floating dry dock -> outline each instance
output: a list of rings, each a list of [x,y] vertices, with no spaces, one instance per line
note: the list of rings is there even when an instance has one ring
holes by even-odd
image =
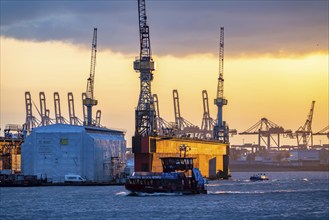
[[[218,141],[191,139],[187,139],[163,136],[148,136],[144,137],[136,136],[133,139],[133,152],[135,156],[135,171],[158,172],[162,172],[162,166],[160,158],[174,156],[172,157],[179,156],[181,147],[186,147],[186,154],[190,157],[196,158],[194,166],[199,168],[201,172],[205,177],[216,178],[216,177],[227,178],[230,176],[229,161],[229,146]]]

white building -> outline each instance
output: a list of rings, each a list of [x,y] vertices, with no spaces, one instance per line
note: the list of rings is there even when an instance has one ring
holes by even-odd
[[[33,129],[30,135],[26,137],[24,142],[21,147],[22,167],[22,174],[27,175],[46,175],[48,179],[54,182],[63,182],[65,174],[76,174],[81,176],[89,181],[98,182],[104,182],[112,180],[124,170],[126,147],[126,142],[124,138],[125,132],[103,128],[89,127],[60,124],[53,124],[55,125],[44,126]]]
[[[302,149],[298,150],[291,150],[290,152],[290,156],[288,160],[291,161],[319,161],[319,151],[317,150],[313,150]]]

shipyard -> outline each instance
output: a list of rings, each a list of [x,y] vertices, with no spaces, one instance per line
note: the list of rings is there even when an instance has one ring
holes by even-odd
[[[76,174],[95,184],[103,183],[114,184],[120,183],[134,171],[153,172],[162,172],[160,158],[166,156],[178,156],[180,147],[186,147],[188,155],[196,158],[195,164],[206,178],[214,179],[218,178],[229,179],[231,169],[238,171],[250,171],[262,169],[267,171],[294,170],[328,170],[329,159],[328,154],[329,147],[328,143],[329,133],[328,125],[318,132],[312,131],[312,121],[315,104],[313,100],[305,123],[296,130],[286,129],[264,117],[258,122],[245,131],[241,132],[234,128],[229,128],[223,116],[224,108],[229,102],[224,96],[224,27],[220,28],[218,40],[218,74],[216,91],[214,102],[217,112],[214,118],[210,114],[209,99],[207,90],[202,90],[202,97],[203,113],[201,126],[196,125],[184,118],[181,112],[179,95],[177,89],[172,89],[174,113],[174,122],[169,122],[160,116],[160,102],[157,94],[151,91],[156,65],[152,58],[149,29],[144,1],[139,1],[138,13],[139,17],[140,47],[140,55],[133,63],[134,70],[139,74],[140,84],[138,103],[135,109],[135,130],[131,142],[132,146],[127,150],[126,132],[125,128],[117,129],[109,129],[101,124],[101,110],[94,110],[98,102],[94,97],[98,86],[94,86],[96,67],[97,39],[97,27],[93,31],[91,53],[90,70],[86,90],[82,94],[82,120],[75,113],[75,100],[72,92],[67,93],[68,113],[68,118],[63,117],[59,92],[53,92],[54,109],[47,108],[45,92],[39,92],[39,101],[33,100],[29,91],[25,91],[25,122],[20,124],[7,124],[1,138],[1,154],[0,167],[3,183],[9,175],[20,174],[24,177],[11,177],[15,179],[33,176],[39,179],[47,178],[46,182],[57,183],[63,183],[65,174]],[[257,143],[249,144],[230,144],[230,138],[236,136],[252,135],[257,136]],[[327,141],[320,145],[313,145],[314,136],[325,136]],[[296,140],[297,145],[282,145],[280,139],[287,138]],[[130,166],[127,166],[127,152],[130,162]],[[54,112],[52,116],[49,111]],[[39,117],[35,116],[36,111]]]
[[[217,82],[216,95],[213,103],[216,107],[216,117],[211,117],[209,99],[207,90],[202,90],[202,101],[203,113],[201,126],[196,125],[184,118],[181,113],[179,93],[177,89],[172,90],[174,117],[174,122],[169,122],[160,116],[160,101],[157,94],[151,92],[152,82],[157,76],[153,73],[156,69],[156,64],[152,57],[149,30],[144,1],[138,1],[140,45],[140,55],[133,63],[133,69],[140,75],[139,96],[134,116],[135,130],[132,138],[126,135],[126,128],[115,129],[109,128],[101,124],[102,110],[93,110],[98,103],[94,95],[97,91],[97,86],[94,87],[96,68],[97,38],[97,28],[93,29],[91,52],[90,68],[86,89],[82,94],[82,105],[78,108],[83,110],[81,120],[75,113],[75,101],[73,92],[67,92],[68,119],[61,112],[61,99],[58,91],[53,92],[53,103],[54,109],[47,108],[45,92],[39,92],[39,100],[33,99],[29,91],[25,91],[25,122],[18,124],[7,124],[3,130],[3,136],[1,142],[0,166],[2,182],[20,182],[16,179],[37,179],[38,183],[65,183],[65,174],[72,174],[79,175],[90,183],[99,184],[114,184],[123,183],[124,179],[135,171],[152,172],[162,172],[160,158],[166,156],[179,156],[180,148],[186,147],[188,155],[196,158],[195,166],[199,168],[204,177],[211,179],[228,179],[231,175],[231,170],[240,171],[252,171],[262,169],[267,171],[294,170],[328,170],[329,158],[328,153],[329,147],[328,143],[329,133],[328,125],[318,132],[314,132],[312,128],[312,121],[315,104],[313,100],[305,123],[296,130],[286,129],[264,117],[258,122],[247,130],[241,132],[234,128],[229,128],[227,123],[224,119],[224,106],[230,104],[224,95],[224,27],[220,27],[218,38],[218,75]],[[254,135],[257,143],[230,144],[230,137]],[[296,145],[282,145],[280,138],[288,138],[296,141]],[[313,144],[313,138],[317,136],[324,137],[326,141],[319,145]],[[127,142],[131,138],[131,146],[127,148]]]
[[[66,1],[38,3],[33,1],[15,2],[1,2],[0,161],[0,216],[4,219],[92,219],[96,218],[137,219],[171,218],[216,219],[220,217],[234,219],[266,218],[291,219],[299,217],[324,219],[329,216],[328,197],[329,149],[328,28],[328,1],[290,2],[162,1],[134,0],[130,1]]]

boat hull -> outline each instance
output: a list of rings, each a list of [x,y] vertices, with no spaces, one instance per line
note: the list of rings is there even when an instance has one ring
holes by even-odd
[[[258,175],[254,175],[250,177],[250,180],[253,181],[265,181],[270,179],[264,174],[256,174]]]
[[[163,193],[165,194],[170,193],[187,195],[192,194],[207,194],[207,190],[202,188],[185,188],[182,186],[176,186],[172,187],[168,186],[154,186],[136,185],[137,184],[132,185],[127,183],[125,184],[125,188],[129,191],[133,193],[145,193],[150,194],[159,193]]]

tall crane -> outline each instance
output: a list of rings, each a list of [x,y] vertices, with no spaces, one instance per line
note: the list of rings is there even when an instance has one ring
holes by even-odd
[[[69,116],[69,121],[71,125],[76,125],[80,126],[84,124],[83,123],[77,116],[76,118],[75,112],[74,101],[74,97],[72,92],[69,92],[68,95],[68,100]]]
[[[157,94],[153,94],[154,107],[155,113],[155,124],[156,130],[158,135],[173,135],[173,126],[168,122],[160,116],[159,102]]]
[[[24,126],[26,131],[29,133],[33,130],[32,129],[39,126],[41,122],[34,116],[33,117],[32,110],[32,105],[33,101],[32,101],[30,92],[26,91],[25,93],[25,97],[26,115],[26,120]]]
[[[45,94],[44,92],[40,92],[39,94],[40,102],[40,110],[41,124],[42,126],[46,126],[50,124],[52,124],[52,120],[50,118],[50,110],[46,108],[46,99]]]
[[[68,124],[67,120],[61,115],[61,114],[60,97],[58,92],[54,92],[54,104],[55,114],[55,118],[56,124]]]
[[[86,126],[92,126],[92,107],[96,105],[97,105],[98,101],[95,99],[94,98],[94,86],[95,70],[96,62],[97,42],[97,28],[94,28],[92,45],[91,56],[90,74],[88,79],[87,80],[87,84],[86,97],[83,101],[83,105],[86,106],[87,110],[87,121],[83,121]]]
[[[178,91],[176,89],[174,90],[173,91],[174,110],[175,120],[175,128],[176,136],[185,137],[197,137],[200,132],[200,131],[199,127],[194,125],[190,122],[181,116],[180,110],[179,99]]]
[[[153,73],[152,73],[155,69],[155,63],[152,58],[151,53],[150,39],[149,32],[149,27],[147,23],[146,9],[145,4],[145,0],[138,0],[139,29],[140,39],[140,57],[134,61],[134,70],[140,73],[140,93],[137,107],[135,111],[135,136],[145,136],[152,135],[155,130],[154,124],[155,118],[155,113],[153,99],[151,92],[151,82],[153,79]]]
[[[297,137],[297,142],[298,146],[308,147],[311,141],[311,146],[313,145],[312,126],[312,121],[314,109],[315,101],[312,101],[311,107],[305,123],[303,126],[299,127],[299,129],[295,132]]]
[[[218,80],[217,95],[215,101],[214,99],[214,104],[216,105],[218,109],[217,116],[217,122],[215,126],[214,127],[214,134],[213,136],[215,140],[218,140],[224,143],[228,143],[229,142],[228,133],[228,126],[227,126],[225,121],[223,121],[223,111],[222,109],[224,105],[227,105],[227,100],[225,99],[223,94],[224,90],[224,80],[223,76],[224,54],[224,27],[220,27],[220,33],[219,54],[219,75]]]
[[[213,134],[213,130],[215,125],[216,125],[216,121],[212,118],[211,118],[209,109],[208,94],[206,90],[204,90],[202,91],[203,109],[204,110],[203,117],[201,127],[200,137],[203,138],[211,138]]]

